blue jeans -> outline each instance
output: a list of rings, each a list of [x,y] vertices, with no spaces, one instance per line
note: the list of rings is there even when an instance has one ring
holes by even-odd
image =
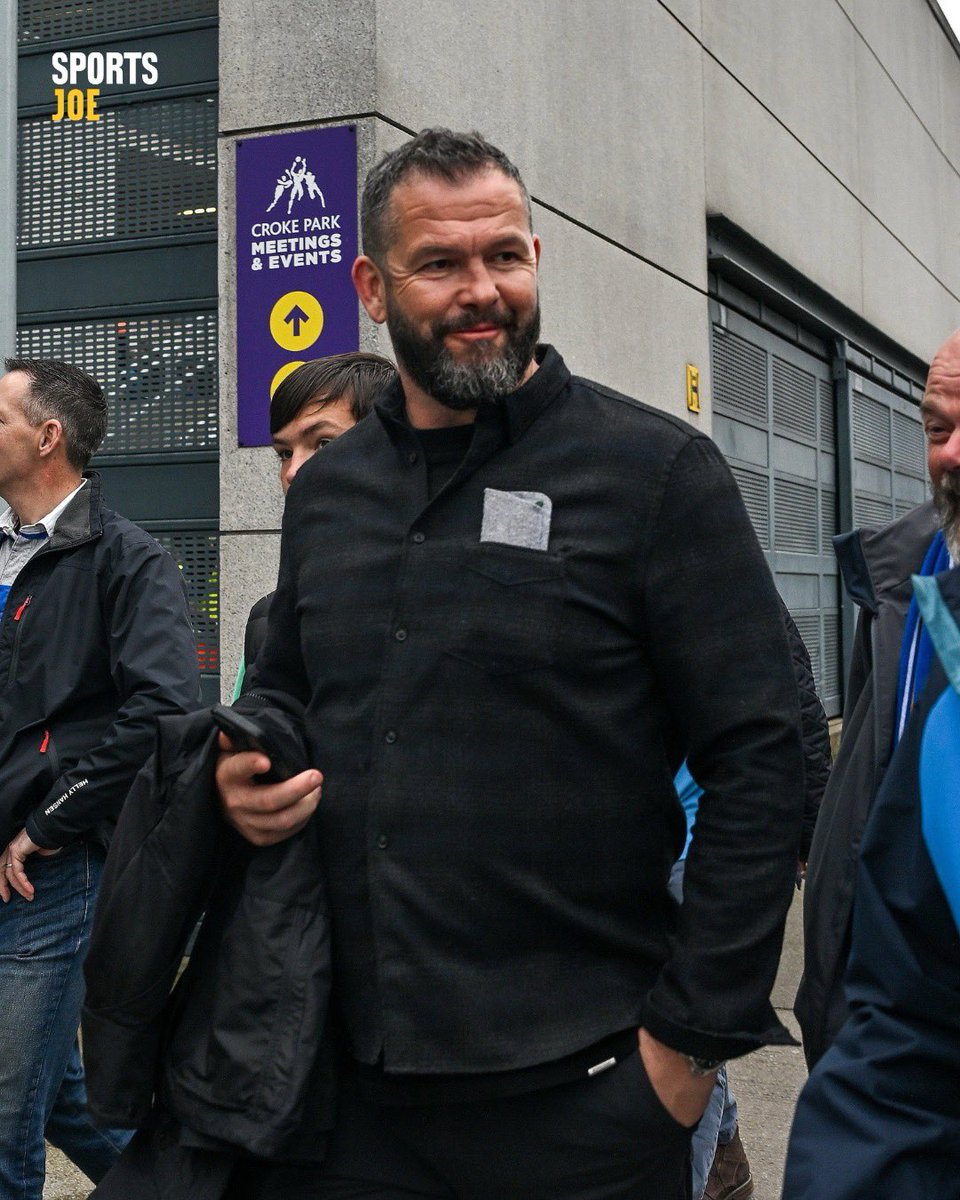
[[[716,1082],[705,1111],[693,1134],[691,1146],[692,1200],[702,1200],[706,1184],[718,1144],[725,1145],[733,1138],[737,1125],[737,1103],[728,1086],[726,1068],[721,1068],[718,1072]],[[685,860],[681,859],[673,866],[668,883],[669,889],[677,903],[682,904]]]
[[[105,854],[99,846],[80,842],[51,857],[30,856],[26,870],[35,888],[35,900],[27,902],[15,892],[7,905],[0,904],[0,1186],[0,1200],[41,1200],[45,1170],[45,1136],[96,1182],[113,1163],[129,1136],[128,1132],[99,1132],[86,1116],[86,1095],[77,1037],[83,990],[82,966],[89,942],[95,902]]]

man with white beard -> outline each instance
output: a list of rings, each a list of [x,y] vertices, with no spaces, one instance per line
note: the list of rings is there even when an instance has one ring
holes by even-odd
[[[934,498],[879,531],[857,530],[836,539],[838,559],[846,587],[861,610],[845,696],[843,740],[824,796],[812,845],[804,910],[805,969],[794,1007],[803,1033],[805,1055],[811,1068],[830,1045],[849,1013],[842,982],[849,952],[857,856],[867,819],[892,755],[927,677],[933,649],[912,593],[911,575],[935,576],[957,562],[960,549],[960,329],[949,337],[932,360],[920,413],[927,446],[927,464]]]

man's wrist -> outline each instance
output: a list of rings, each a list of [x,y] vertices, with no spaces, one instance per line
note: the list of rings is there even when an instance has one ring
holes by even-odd
[[[686,1054],[680,1054],[692,1075],[698,1078],[706,1077],[713,1074],[725,1065],[726,1060],[709,1058]]]

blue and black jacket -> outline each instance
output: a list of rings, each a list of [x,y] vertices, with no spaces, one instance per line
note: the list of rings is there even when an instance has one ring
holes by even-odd
[[[919,605],[937,657],[887,773],[864,837],[857,884],[852,950],[845,986],[852,1013],[835,1042],[815,1068],[801,1096],[791,1137],[783,1200],[878,1200],[928,1197],[949,1200],[960,1197],[960,567],[937,576],[913,579]]]

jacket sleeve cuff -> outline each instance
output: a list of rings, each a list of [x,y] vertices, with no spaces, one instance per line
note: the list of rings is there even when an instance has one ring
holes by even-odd
[[[762,1031],[714,1032],[676,1023],[658,1011],[648,997],[643,1006],[643,1025],[653,1037],[679,1052],[701,1058],[727,1060],[741,1056],[768,1045],[781,1045],[796,1046],[800,1044],[779,1020],[772,1006],[767,1006],[768,1023]]]
[[[27,834],[36,845],[43,849],[50,850],[62,848],[66,843],[60,839],[49,829],[39,824],[34,815],[29,815],[25,823],[25,830]]]

